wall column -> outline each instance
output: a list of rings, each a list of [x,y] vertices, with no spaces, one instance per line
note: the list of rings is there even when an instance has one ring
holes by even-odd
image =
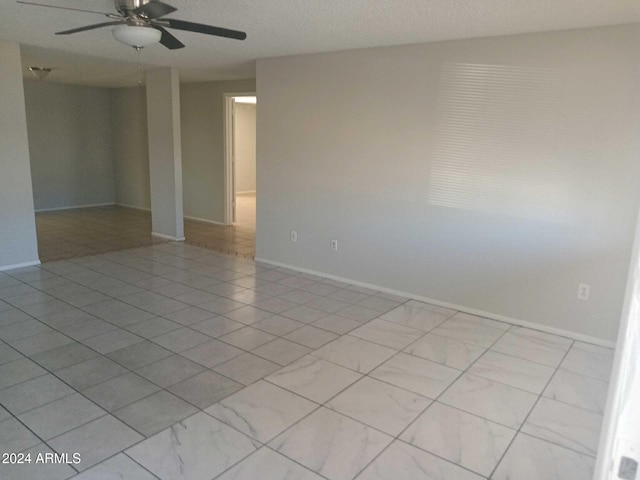
[[[176,241],[184,241],[183,208],[180,109],[180,96],[178,71],[173,68],[161,68],[148,71],[146,79],[150,180],[152,219],[152,235]]]
[[[29,150],[20,49],[18,44],[0,40],[0,116],[0,270],[39,264],[36,233]]]

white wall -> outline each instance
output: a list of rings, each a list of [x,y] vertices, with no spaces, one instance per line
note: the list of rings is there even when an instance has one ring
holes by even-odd
[[[109,96],[108,89],[66,85],[34,80],[25,80],[25,95],[35,210],[110,203],[114,203],[114,174]]]
[[[255,91],[255,79],[234,81],[194,83],[182,84],[180,88],[184,215],[219,222],[224,222],[224,156],[223,133],[223,93]],[[145,90],[136,88],[123,89],[112,89],[111,98],[112,126],[116,167],[116,202],[143,208],[150,208],[149,177]]]
[[[111,88],[110,95],[110,101],[113,153],[115,168],[115,195],[117,203],[142,208],[150,208],[149,154],[148,150],[146,96],[146,88]]]
[[[38,258],[33,199],[29,158],[29,151],[20,51],[19,44],[0,41],[0,106],[0,270],[13,266],[30,263],[39,263]]]
[[[610,341],[616,338],[640,192],[640,120],[638,43],[640,36],[637,25],[297,56],[258,60],[258,173],[257,257],[376,285],[492,314]],[[581,281],[592,286],[588,303],[575,298]],[[340,252],[330,252],[330,238],[339,239]],[[298,244],[289,243],[289,230],[298,230]]]
[[[252,192],[256,192],[256,105],[240,103],[234,102],[235,114],[234,137],[235,145],[235,190],[240,193]]]

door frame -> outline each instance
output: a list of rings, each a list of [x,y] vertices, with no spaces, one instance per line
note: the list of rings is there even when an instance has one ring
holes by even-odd
[[[234,117],[234,102],[233,97],[244,96],[257,96],[255,91],[249,92],[227,92],[223,93],[223,132],[224,156],[224,224],[228,226],[233,225],[234,217],[234,180],[233,149],[235,136],[233,127]]]

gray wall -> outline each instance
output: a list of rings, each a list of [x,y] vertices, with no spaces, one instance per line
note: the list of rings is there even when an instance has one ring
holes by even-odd
[[[255,91],[255,81],[251,80],[235,81],[196,83],[181,84],[181,99],[183,179],[184,210],[185,216],[220,222],[224,222],[224,153],[223,130],[223,93]]]
[[[29,158],[29,151],[20,50],[18,44],[0,41],[0,106],[0,270],[28,263],[38,263],[38,258],[33,199]]]
[[[142,208],[150,208],[149,156],[148,151],[147,128],[146,92],[143,87],[111,89],[110,96],[113,153],[115,168],[115,194],[117,203]]]
[[[251,104],[235,103],[235,124],[234,128],[235,140],[235,186],[236,192],[256,192],[256,105]]]
[[[27,79],[24,84],[35,210],[113,203],[115,199],[109,93],[108,89],[66,85]]]
[[[257,257],[404,292],[473,310],[610,341],[616,338],[640,193],[640,113],[638,45],[640,35],[637,25],[297,56],[258,60],[258,166]],[[591,284],[591,298],[586,302],[577,300],[578,284]],[[339,252],[330,252],[330,238],[339,239]],[[298,230],[298,244],[289,242],[289,230]]]
[[[184,211],[185,216],[220,222],[224,222],[224,156],[223,133],[223,93],[255,91],[255,80],[232,81],[182,84],[180,88]],[[145,89],[130,88],[126,89],[113,89],[111,95],[112,122],[116,168],[116,202],[132,206],[150,208],[148,156]]]

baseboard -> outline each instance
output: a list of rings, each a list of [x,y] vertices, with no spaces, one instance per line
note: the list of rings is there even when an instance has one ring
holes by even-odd
[[[184,236],[180,237],[176,237],[155,232],[151,232],[151,235],[160,238],[167,240],[179,242],[185,241],[185,237]]]
[[[321,277],[338,281],[356,286],[373,289],[378,291],[412,299],[442,307],[453,309],[458,311],[512,324],[564,337],[583,342],[605,347],[612,348],[616,348],[616,343],[590,336],[533,322],[527,321],[463,306],[441,301],[418,295],[367,283],[295,266],[262,258],[256,257],[255,261],[314,275]]]
[[[32,266],[37,266],[41,265],[41,261],[39,260],[35,260],[37,261],[26,262],[18,264],[2,266],[0,266],[0,272],[17,269],[24,268]]]
[[[226,224],[222,222],[215,221],[198,217],[188,216],[184,215],[184,219],[186,219],[203,223],[213,224],[217,225],[226,226]]]
[[[249,194],[256,194],[256,190],[252,190],[254,191],[246,191],[236,192],[236,195]]]
[[[114,202],[109,202],[107,203],[86,204],[82,205],[70,206],[52,208],[42,209],[35,209],[35,213],[45,212],[58,211],[70,210],[75,209],[86,208],[101,207],[118,205]]]
[[[151,208],[136,206],[127,204],[119,203],[115,203],[116,206],[135,209],[140,210],[147,211],[151,211]]]

